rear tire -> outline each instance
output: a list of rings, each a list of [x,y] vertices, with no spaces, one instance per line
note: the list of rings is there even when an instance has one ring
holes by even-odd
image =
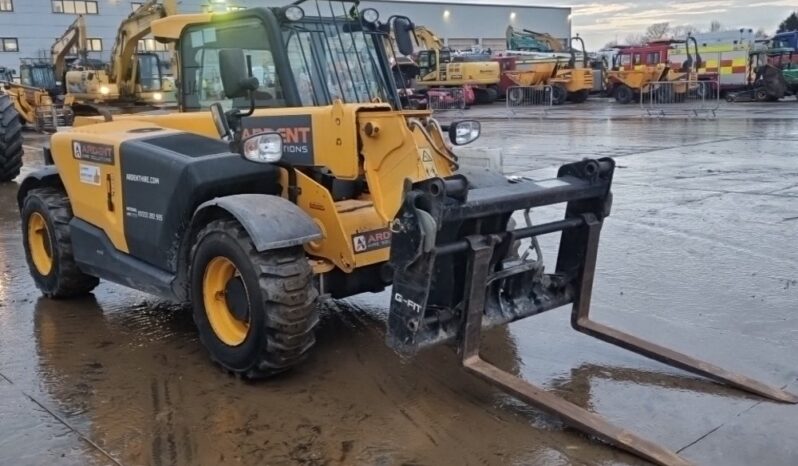
[[[262,253],[257,252],[246,230],[235,220],[217,220],[208,224],[198,235],[191,257],[191,297],[200,339],[209,352],[212,359],[228,371],[246,378],[264,378],[284,371],[302,362],[315,342],[314,330],[318,320],[316,305],[318,293],[313,285],[312,272],[302,247],[294,247],[269,251]]]
[[[496,90],[489,88],[474,88],[475,100],[475,104],[482,105],[486,105],[494,103],[498,97],[498,93]]]
[[[23,155],[22,124],[18,114],[9,96],[0,94],[0,182],[9,182],[18,176],[23,163],[22,159]]]
[[[634,93],[631,88],[626,85],[621,84],[615,89],[614,93],[614,97],[616,101],[620,104],[627,104],[631,103],[634,98]]]
[[[583,103],[589,99],[590,90],[584,89],[579,91],[569,94],[569,100],[573,103]]]
[[[45,296],[52,298],[65,298],[86,295],[98,285],[99,279],[81,272],[75,261],[73,256],[69,225],[73,215],[67,195],[61,190],[50,187],[31,189],[24,199],[21,214],[22,219],[23,239],[26,258],[30,271],[36,285]]]

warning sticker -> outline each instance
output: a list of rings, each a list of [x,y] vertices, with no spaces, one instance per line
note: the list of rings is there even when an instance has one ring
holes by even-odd
[[[354,251],[356,254],[389,247],[391,243],[391,231],[387,228],[380,229],[356,234],[352,236],[352,242]]]
[[[436,167],[434,161],[432,154],[432,150],[428,148],[420,148],[419,151],[419,156],[425,168],[427,175],[432,176],[437,175]]]
[[[89,184],[97,186],[101,185],[100,167],[92,165],[81,164],[79,165],[80,175],[80,182],[85,184]]]
[[[113,165],[114,163],[114,146],[110,145],[86,142],[78,141],[73,141],[72,146],[73,152],[73,156],[75,159],[89,162]]]

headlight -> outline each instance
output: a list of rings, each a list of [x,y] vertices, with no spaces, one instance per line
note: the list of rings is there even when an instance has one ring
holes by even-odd
[[[284,13],[285,18],[290,21],[298,21],[304,18],[304,13],[303,9],[297,6],[293,5],[294,6],[289,6],[285,8]]]
[[[241,146],[242,154],[247,160],[260,163],[270,163],[279,161],[282,156],[282,138],[280,134],[276,133],[263,133],[251,137],[243,141]]]
[[[372,8],[366,8],[361,13],[361,17],[365,22],[370,23],[376,23],[379,19],[379,13],[376,9]]]
[[[163,97],[161,93],[159,92],[157,92],[153,94],[153,99],[156,101],[161,101]]]
[[[107,95],[110,93],[110,89],[106,86],[101,86],[100,89],[100,93],[103,95]]]
[[[468,144],[478,139],[481,133],[481,125],[478,121],[472,120],[453,122],[449,127],[449,136],[452,143],[456,145],[463,145]]]

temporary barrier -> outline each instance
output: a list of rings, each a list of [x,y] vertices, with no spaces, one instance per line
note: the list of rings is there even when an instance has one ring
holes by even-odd
[[[553,99],[552,86],[548,85],[541,85],[539,86],[517,86],[509,87],[506,92],[506,105],[509,116],[537,115],[543,117],[553,107]]]
[[[663,81],[651,82],[641,95],[640,104],[646,115],[662,117],[670,115],[683,115],[693,117],[715,117],[720,104],[720,89],[717,81],[679,80],[681,81]]]

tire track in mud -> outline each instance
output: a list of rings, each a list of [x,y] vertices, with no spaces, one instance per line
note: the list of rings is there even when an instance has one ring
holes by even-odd
[[[638,464],[632,456],[592,441],[578,432],[567,429],[556,419],[506,395],[463,371],[456,355],[448,346],[425,351],[410,362],[402,361],[406,374],[386,370],[378,363],[379,359],[373,351],[368,358],[356,357],[378,390],[409,424],[421,432],[434,450],[449,449],[447,460],[453,464],[495,464],[507,462],[506,454],[549,458],[553,455],[575,465],[595,464],[597,458],[605,457],[619,464]],[[353,302],[334,303],[339,309],[337,315],[369,333],[379,342],[384,340],[384,323]],[[483,352],[488,359],[506,360],[505,355],[494,347],[507,346],[503,338],[500,344],[490,345],[483,343]],[[473,443],[481,442],[485,438],[501,438],[501,446],[493,440],[494,447],[475,452]],[[385,346],[386,358],[402,358]],[[520,447],[512,452],[504,452],[507,443]],[[510,371],[518,376],[519,368],[513,367]]]

